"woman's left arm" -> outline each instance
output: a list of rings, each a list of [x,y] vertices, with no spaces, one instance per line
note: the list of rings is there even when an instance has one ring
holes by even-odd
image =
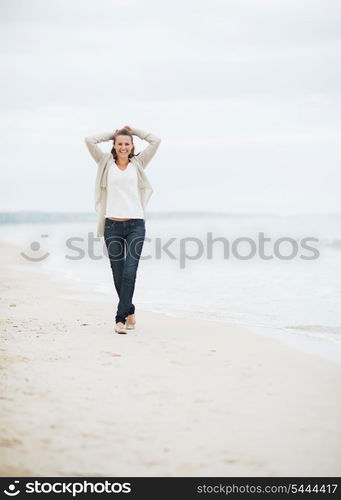
[[[157,150],[161,142],[161,139],[153,134],[133,127],[126,126],[124,127],[130,129],[132,134],[138,136],[141,140],[146,140],[149,144],[141,153],[137,155],[138,161],[139,159],[144,169],[153,157]]]

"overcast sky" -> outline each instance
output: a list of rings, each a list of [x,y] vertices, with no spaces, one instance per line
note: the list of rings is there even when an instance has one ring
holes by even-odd
[[[85,147],[84,136],[113,130],[127,124],[155,134],[163,139],[159,150],[146,171],[154,190],[148,206],[149,211],[197,210],[234,212],[305,213],[341,212],[340,94],[341,2],[332,0],[156,0],[1,0],[1,112],[0,116],[2,181],[0,210],[93,211],[96,164]],[[136,150],[147,145],[136,138]],[[109,143],[102,143],[103,150],[108,151]]]

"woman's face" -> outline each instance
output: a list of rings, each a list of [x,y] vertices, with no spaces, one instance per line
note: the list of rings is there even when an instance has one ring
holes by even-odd
[[[114,148],[115,148],[118,158],[125,159],[127,159],[133,148],[131,137],[126,135],[118,135],[115,140]]]

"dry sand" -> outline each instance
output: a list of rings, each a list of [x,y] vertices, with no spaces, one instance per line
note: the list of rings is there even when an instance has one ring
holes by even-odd
[[[1,447],[0,476],[341,476],[341,400],[340,395],[341,363],[299,351],[276,339],[264,337],[243,329],[213,321],[198,321],[171,317],[161,314],[137,311],[138,330],[127,335],[114,334],[114,304],[78,300],[57,281],[40,273],[18,268],[22,262],[17,247],[1,242],[1,303],[2,311],[1,380]]]

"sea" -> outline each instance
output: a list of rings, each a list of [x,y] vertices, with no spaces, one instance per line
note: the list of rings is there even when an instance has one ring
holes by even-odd
[[[253,214],[189,212],[171,212],[167,213],[150,213],[146,218],[146,237],[137,273],[134,296],[136,309],[158,312],[173,316],[217,321],[244,327],[257,334],[274,337],[293,346],[337,361],[341,361],[341,214]],[[24,266],[28,269],[48,274],[64,283],[65,297],[71,300],[75,298],[95,303],[99,301],[118,303],[104,238],[97,238],[97,215],[90,213],[0,212],[0,239],[17,245]]]

